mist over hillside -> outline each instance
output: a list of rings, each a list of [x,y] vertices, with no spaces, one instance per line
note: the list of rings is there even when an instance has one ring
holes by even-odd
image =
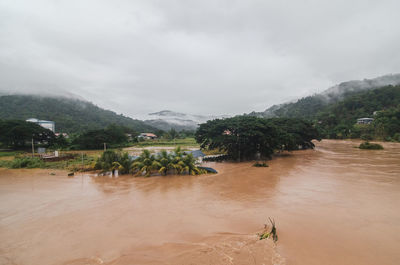
[[[81,100],[76,98],[52,96],[54,97],[31,95],[4,95],[0,97],[0,119],[14,119],[25,120],[29,118],[35,118],[55,121],[56,125],[56,132],[76,133],[96,129],[100,129],[112,124],[122,125],[138,132],[145,132],[143,131],[153,132],[157,129],[142,121],[133,119],[120,114],[120,115],[112,111],[103,109],[95,105],[90,102]]]
[[[262,112],[252,112],[248,115],[271,118],[272,117],[286,117],[307,118],[311,117],[328,105],[339,101],[348,95],[354,93],[390,85],[396,85],[400,84],[400,74],[391,74],[371,79],[357,80],[344,82],[329,88],[321,93],[301,98],[296,101],[285,103],[278,105],[274,105]]]
[[[227,115],[208,115],[210,116],[202,115],[196,115],[177,112],[172,111],[168,110],[161,111],[148,114],[148,119],[145,120],[146,123],[159,129],[165,130],[169,130],[172,128],[178,130],[195,130],[198,126],[198,125],[207,121],[219,118],[223,118],[230,117]]]

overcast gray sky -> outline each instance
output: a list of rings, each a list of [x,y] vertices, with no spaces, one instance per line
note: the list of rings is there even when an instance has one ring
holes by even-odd
[[[355,79],[371,78],[386,74],[400,72],[400,1],[314,0],[278,1],[192,0],[126,0],[56,0],[50,1],[34,0],[0,0],[0,91],[47,93],[57,94],[68,93],[76,94],[102,107],[134,117],[147,113],[166,109],[197,114],[238,114],[254,110],[261,111],[274,104],[323,90],[339,82]]]

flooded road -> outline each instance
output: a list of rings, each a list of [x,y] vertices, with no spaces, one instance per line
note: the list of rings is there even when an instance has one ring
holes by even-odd
[[[318,143],[315,150],[299,151],[270,160],[268,168],[255,168],[249,163],[209,163],[220,172],[216,175],[159,177],[145,178],[122,177],[115,179],[101,177],[95,178],[83,175],[67,179],[66,172],[42,170],[14,170],[0,169],[0,264],[160,264],[299,264],[303,265],[324,264],[400,264],[400,144],[383,143],[385,150],[361,150],[354,148],[359,142],[325,140]],[[258,241],[256,233],[261,231],[269,216],[275,219],[279,238],[277,245],[268,240]]]

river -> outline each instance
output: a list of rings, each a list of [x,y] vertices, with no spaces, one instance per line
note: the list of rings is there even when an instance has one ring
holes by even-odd
[[[39,265],[76,264],[145,264],[297,264],[301,265],[326,264],[399,264],[400,256],[400,143],[383,143],[385,149],[373,151],[354,148],[360,142],[324,140],[316,143],[315,150],[298,151],[282,155],[270,161],[268,168],[255,168],[249,163],[208,163],[220,172],[216,175],[134,178],[127,176],[111,179],[107,177],[93,177],[83,174],[68,179],[66,172],[37,169],[12,170],[0,168],[0,264]],[[256,235],[268,221],[268,216],[275,220],[279,238],[276,244],[269,240],[258,240]]]

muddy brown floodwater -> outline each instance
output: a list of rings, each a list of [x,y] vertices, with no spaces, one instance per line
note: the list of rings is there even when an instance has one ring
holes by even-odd
[[[58,171],[51,175],[49,170],[14,170],[0,169],[0,264],[52,264],[216,264],[299,264],[303,265],[324,264],[400,264],[400,144],[383,143],[385,150],[373,151],[353,148],[359,142],[349,141],[324,141],[317,143],[316,150],[300,151],[279,157],[269,162],[270,168],[253,168],[250,163],[227,163],[211,164],[221,172],[216,175],[139,178],[125,177],[114,179],[81,175],[67,179],[66,172]],[[262,228],[268,217],[275,218],[279,239],[275,246],[270,240],[258,241],[256,235]]]

